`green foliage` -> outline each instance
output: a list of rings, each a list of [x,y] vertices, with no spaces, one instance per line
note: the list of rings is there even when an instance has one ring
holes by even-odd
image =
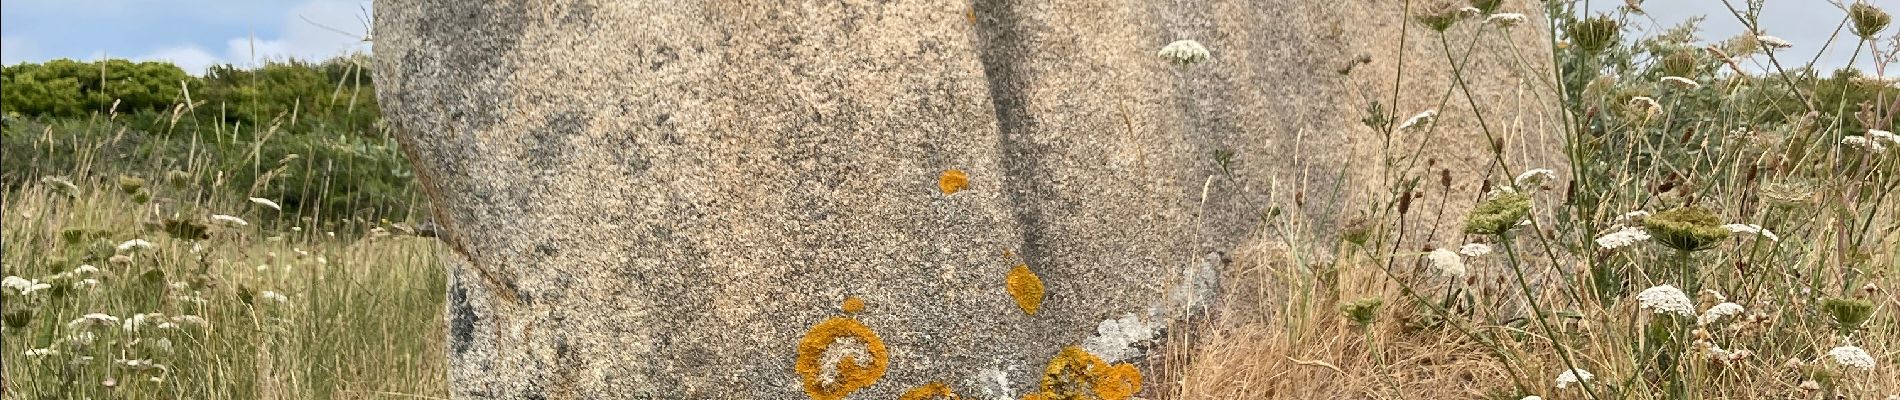
[[[1647,218],[1642,223],[1656,241],[1672,248],[1682,251],[1696,251],[1709,249],[1729,238],[1733,233],[1723,227],[1720,217],[1706,209],[1694,206],[1685,206],[1661,212]]]
[[[171,64],[114,60],[87,63],[65,60],[5,67],[0,95],[8,119],[0,128],[0,182],[13,189],[48,176],[122,175],[119,188],[136,200],[164,199],[154,186],[167,186],[190,197],[232,193],[277,200],[289,213],[323,220],[405,218],[417,198],[405,156],[380,125],[365,57],[355,56],[319,62],[288,61],[268,64],[252,70],[220,65],[207,69],[203,78],[190,76]]]

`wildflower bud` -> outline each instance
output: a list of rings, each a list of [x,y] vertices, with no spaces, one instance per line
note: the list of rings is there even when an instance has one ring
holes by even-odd
[[[26,327],[32,320],[34,312],[32,308],[22,308],[4,313],[4,326],[10,329],[18,330]]]
[[[1466,16],[1464,9],[1473,7],[1465,7],[1454,1],[1439,0],[1439,2],[1432,4],[1413,17],[1415,20],[1430,29],[1437,32],[1444,32]]]
[[[1161,58],[1182,66],[1189,66],[1200,63],[1210,58],[1210,51],[1200,43],[1193,40],[1178,40],[1163,47],[1158,53]]]
[[[1782,366],[1783,368],[1792,369],[1799,369],[1805,367],[1805,362],[1797,358],[1793,358],[1791,357],[1784,362]]]
[[[1712,248],[1730,237],[1733,232],[1723,227],[1719,218],[1712,212],[1698,206],[1685,206],[1654,214],[1644,220],[1643,225],[1654,240],[1669,247],[1682,251],[1698,251]]]
[[[1441,187],[1448,189],[1451,187],[1452,183],[1451,174],[1449,168],[1444,170],[1440,170],[1440,174],[1439,178]]]
[[[1699,61],[1694,51],[1685,50],[1674,52],[1663,58],[1661,65],[1663,71],[1666,76],[1686,77],[1691,78],[1695,77],[1699,65]]]
[[[1500,8],[1503,3],[1503,0],[1469,0],[1470,7],[1475,8],[1485,14],[1491,14],[1496,12]]]
[[[127,194],[132,194],[137,192],[145,186],[146,182],[144,179],[136,177],[124,175],[121,175],[118,179],[118,184],[121,191]]]
[[[183,189],[192,181],[192,176],[187,172],[180,170],[172,170],[167,172],[166,177],[167,183],[175,188]]]
[[[1822,300],[1820,307],[1823,312],[1833,320],[1838,328],[1844,331],[1850,331],[1858,329],[1861,325],[1870,320],[1874,311],[1874,304],[1867,300],[1836,297],[1829,297]]]
[[[1383,299],[1370,297],[1360,299],[1341,306],[1342,313],[1356,326],[1365,327],[1376,321],[1378,316],[1378,312],[1383,303]]]
[[[1805,380],[1800,383],[1798,387],[1802,390],[1811,392],[1815,391],[1819,391],[1821,388],[1820,384],[1817,381],[1809,379],[1811,380]]]
[[[1364,217],[1355,217],[1348,222],[1344,228],[1342,234],[1342,238],[1348,242],[1363,246],[1369,240],[1372,229],[1372,221]]]
[[[1877,35],[1891,23],[1891,16],[1885,11],[1866,3],[1856,3],[1849,8],[1849,15],[1854,27],[1854,31],[1857,35],[1866,40],[1875,40]]]
[[[1412,202],[1415,197],[1408,191],[1407,193],[1403,193],[1398,200],[1398,212],[1403,215],[1408,213]]]
[[[1516,226],[1529,215],[1531,204],[1530,196],[1517,192],[1502,192],[1480,204],[1467,216],[1465,232],[1473,234],[1501,234]]]
[[[1619,41],[1620,29],[1620,23],[1611,17],[1605,16],[1597,16],[1572,23],[1565,32],[1567,37],[1582,51],[1593,54],[1601,52]]]
[[[1879,287],[1874,283],[1870,282],[1863,285],[1862,290],[1865,294],[1865,296],[1871,297],[1877,295],[1880,291]]]

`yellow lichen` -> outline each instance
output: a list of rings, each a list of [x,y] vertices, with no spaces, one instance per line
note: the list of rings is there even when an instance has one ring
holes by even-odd
[[[813,400],[838,400],[850,393],[868,386],[875,382],[885,373],[888,366],[888,353],[885,346],[875,333],[854,319],[845,317],[832,317],[811,328],[798,344],[794,370],[802,378],[805,391]]]
[[[1008,273],[1006,279],[1006,288],[1023,312],[1029,315],[1033,315],[1037,312],[1045,294],[1045,288],[1040,278],[1028,268],[1026,264],[1019,264]]]
[[[1040,392],[1032,392],[1024,395],[1020,400],[1050,400]]]
[[[1098,396],[1103,399],[1128,399],[1141,390],[1142,375],[1132,364],[1122,363],[1113,366],[1101,376],[1094,388]]]
[[[968,187],[968,177],[964,171],[956,169],[951,169],[943,172],[940,176],[938,184],[941,191],[946,195],[955,193]]]
[[[1141,374],[1133,365],[1126,363],[1111,365],[1078,346],[1070,346],[1058,353],[1050,362],[1041,383],[1041,391],[1024,397],[1024,399],[1053,400],[1128,400],[1141,390]]]
[[[861,298],[854,296],[849,296],[841,303],[841,309],[846,313],[856,314],[861,312],[866,308],[866,303]]]
[[[951,390],[948,385],[941,382],[933,382],[912,389],[900,395],[899,400],[958,400],[961,398]]]

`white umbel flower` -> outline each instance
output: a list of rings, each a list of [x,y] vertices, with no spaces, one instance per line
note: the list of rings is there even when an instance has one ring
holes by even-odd
[[[143,239],[131,239],[120,244],[115,248],[119,251],[122,252],[142,250],[147,250],[154,247],[153,243],[150,242]]]
[[[1778,242],[1780,238],[1776,234],[1758,225],[1752,224],[1726,224],[1721,227],[1729,230],[1734,233],[1739,234],[1756,235],[1774,241]]]
[[[1612,250],[1649,240],[1652,238],[1643,228],[1637,227],[1626,227],[1619,230],[1596,238],[1595,241],[1600,247],[1606,250]]]
[[[83,264],[75,268],[72,272],[77,275],[83,275],[96,274],[101,271],[95,266],[88,264]]]
[[[13,289],[23,296],[31,294],[38,291],[50,289],[51,285],[34,279],[28,279],[15,276],[8,276],[4,278],[0,278],[0,286]]]
[[[35,349],[30,349],[22,353],[24,356],[30,358],[41,358],[45,357],[56,356],[60,354],[58,350],[51,348],[39,348]]]
[[[288,304],[290,301],[288,297],[280,293],[273,291],[264,291],[260,293],[260,297],[283,304]]]
[[[1865,136],[1845,136],[1839,141],[1844,146],[1855,147],[1873,153],[1881,153],[1885,151],[1885,146],[1877,141]]]
[[[1564,389],[1571,385],[1593,380],[1594,375],[1587,371],[1582,369],[1573,369],[1562,372],[1555,380],[1555,386],[1560,389]]]
[[[1887,144],[1900,144],[1900,136],[1898,136],[1894,133],[1886,130],[1871,129],[1867,131],[1866,136],[1878,141],[1884,141],[1889,143]]]
[[[1522,24],[1527,19],[1524,14],[1516,13],[1497,13],[1489,16],[1483,21],[1486,24],[1496,25],[1502,27],[1511,27]]]
[[[1675,314],[1687,317],[1692,317],[1696,315],[1694,303],[1684,292],[1674,286],[1666,284],[1645,289],[1637,295],[1637,299],[1642,309],[1650,310],[1656,314]]]
[[[1431,263],[1434,269],[1438,271],[1441,275],[1452,278],[1458,278],[1463,277],[1466,273],[1466,267],[1459,253],[1441,248],[1432,251],[1427,256]]]
[[[1850,345],[1846,346],[1835,347],[1826,353],[1837,363],[1843,366],[1866,371],[1874,369],[1876,365],[1876,362],[1872,355],[1860,347]]]
[[[1717,322],[1723,318],[1742,314],[1745,310],[1743,306],[1739,304],[1731,302],[1724,302],[1712,307],[1699,316],[1697,322],[1698,325],[1708,325]]]
[[[1556,172],[1550,169],[1539,168],[1529,170],[1515,177],[1514,182],[1515,186],[1522,188],[1534,188],[1541,187],[1544,183],[1553,181],[1555,180]]]
[[[1158,52],[1158,56],[1176,64],[1185,66],[1197,64],[1205,61],[1210,58],[1210,51],[1196,40],[1178,40],[1165,46]]]
[[[1413,131],[1426,129],[1435,123],[1438,112],[1437,110],[1426,110],[1409,118],[1398,126],[1398,131]]]
[[[1778,37],[1766,35],[1757,35],[1756,40],[1765,48],[1771,50],[1785,49],[1794,47],[1792,43],[1784,39]]]
[[[217,214],[210,217],[212,221],[228,227],[240,227],[247,226],[250,224],[241,218],[230,215]]]
[[[171,317],[171,322],[181,325],[189,325],[201,327],[208,326],[208,321],[200,316],[192,315],[179,315]]]
[[[1472,243],[1461,246],[1458,252],[1461,255],[1474,258],[1484,256],[1490,254],[1493,250],[1491,246],[1480,243]]]
[[[79,318],[72,321],[67,324],[68,328],[75,329],[80,329],[95,326],[112,326],[119,323],[119,318],[107,314],[99,313],[90,313],[84,315]]]
[[[281,206],[277,203],[269,199],[255,197],[251,197],[247,199],[252,203],[275,210],[280,211],[282,210]]]
[[[1691,79],[1674,76],[1669,76],[1661,78],[1662,83],[1681,89],[1697,89],[1701,87],[1699,83]]]
[[[1539,396],[1531,395],[1533,396],[1527,396],[1519,400],[1543,400],[1543,398]]]

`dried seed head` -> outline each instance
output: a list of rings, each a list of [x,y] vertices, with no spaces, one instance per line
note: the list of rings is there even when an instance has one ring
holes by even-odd
[[[1618,21],[1608,16],[1597,16],[1572,23],[1565,31],[1566,35],[1577,48],[1587,53],[1595,54],[1601,52],[1619,41],[1621,25]]]
[[[1891,16],[1885,11],[1866,3],[1857,3],[1849,7],[1849,16],[1852,21],[1855,34],[1866,40],[1875,40],[1877,35],[1891,23]]]

